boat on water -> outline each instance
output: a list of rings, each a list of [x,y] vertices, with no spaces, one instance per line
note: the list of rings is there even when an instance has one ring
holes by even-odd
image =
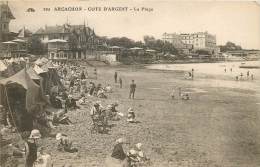
[[[242,65],[240,66],[239,67],[239,68],[243,68],[254,69],[259,69],[260,67],[260,66],[254,65]]]

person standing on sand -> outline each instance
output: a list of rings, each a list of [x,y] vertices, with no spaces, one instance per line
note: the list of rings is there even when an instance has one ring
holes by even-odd
[[[94,70],[95,79],[97,79],[97,69],[95,67]]]
[[[120,76],[119,80],[120,88],[122,88],[122,78]]]
[[[194,76],[194,69],[192,68],[191,77],[193,80]]]
[[[115,72],[114,77],[115,83],[117,83],[117,72]]]
[[[236,82],[237,80],[238,82],[239,76],[234,77],[236,78]]]
[[[226,72],[226,68],[225,67],[224,72]]]
[[[240,79],[242,80],[243,74],[242,72],[240,75]]]
[[[39,130],[35,129],[33,130],[32,130],[28,140],[26,141],[25,146],[25,152],[26,162],[25,167],[33,167],[35,162],[37,159],[37,139],[40,139],[41,138],[41,134],[40,134]]]
[[[248,70],[247,73],[247,79],[249,79],[250,72]]]
[[[254,80],[254,76],[255,75],[251,74],[251,80]]]
[[[135,85],[134,80],[132,80],[132,83],[130,85],[130,91],[129,98],[132,99],[130,98],[134,99],[135,91],[136,87],[136,83]]]
[[[180,98],[182,94],[181,87],[179,89],[179,96]]]

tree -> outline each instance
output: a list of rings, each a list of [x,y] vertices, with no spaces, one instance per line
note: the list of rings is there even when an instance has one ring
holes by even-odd
[[[37,36],[31,36],[33,37],[29,38],[28,43],[28,52],[31,54],[39,55],[44,54],[47,52],[47,48],[46,47]]]
[[[210,55],[210,52],[208,50],[200,49],[198,50],[197,50],[194,52],[200,55]]]
[[[174,54],[178,54],[178,52],[176,48],[175,48],[173,44],[167,41],[159,40],[161,39],[156,39],[152,36],[144,36],[144,42],[146,47],[152,49],[156,50],[160,52]]]
[[[126,37],[120,37],[122,38],[115,37],[113,39],[112,37],[109,41],[109,45],[114,46],[119,46],[121,47],[130,48],[135,46],[135,41],[132,40]]]
[[[222,52],[231,51],[238,50],[242,50],[242,47],[238,45],[235,44],[235,43],[228,41],[225,45],[221,45],[220,47],[220,51]]]
[[[156,40],[153,36],[149,36],[147,35],[143,37],[145,45],[149,45],[153,44]]]

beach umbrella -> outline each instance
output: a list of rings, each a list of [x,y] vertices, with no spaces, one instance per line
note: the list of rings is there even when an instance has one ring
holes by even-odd
[[[27,41],[20,39],[11,40],[14,42],[18,42],[25,43]]]
[[[18,58],[21,59],[19,60],[25,62],[25,59],[22,57]]]
[[[151,49],[147,49],[146,52],[156,52],[156,50]]]
[[[1,42],[4,44],[17,44],[17,43],[12,41],[9,41],[5,42]]]
[[[144,48],[136,47],[132,47],[134,48],[130,48],[130,50],[142,50]]]
[[[67,41],[66,40],[58,39],[51,39],[53,40],[49,40],[48,43],[66,43]]]
[[[122,47],[116,46],[112,46],[108,48],[115,49],[120,49]]]

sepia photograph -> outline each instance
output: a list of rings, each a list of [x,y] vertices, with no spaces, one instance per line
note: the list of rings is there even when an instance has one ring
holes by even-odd
[[[260,167],[260,1],[190,0],[75,0],[55,1],[45,0],[40,1],[26,0],[0,0],[0,167]]]

